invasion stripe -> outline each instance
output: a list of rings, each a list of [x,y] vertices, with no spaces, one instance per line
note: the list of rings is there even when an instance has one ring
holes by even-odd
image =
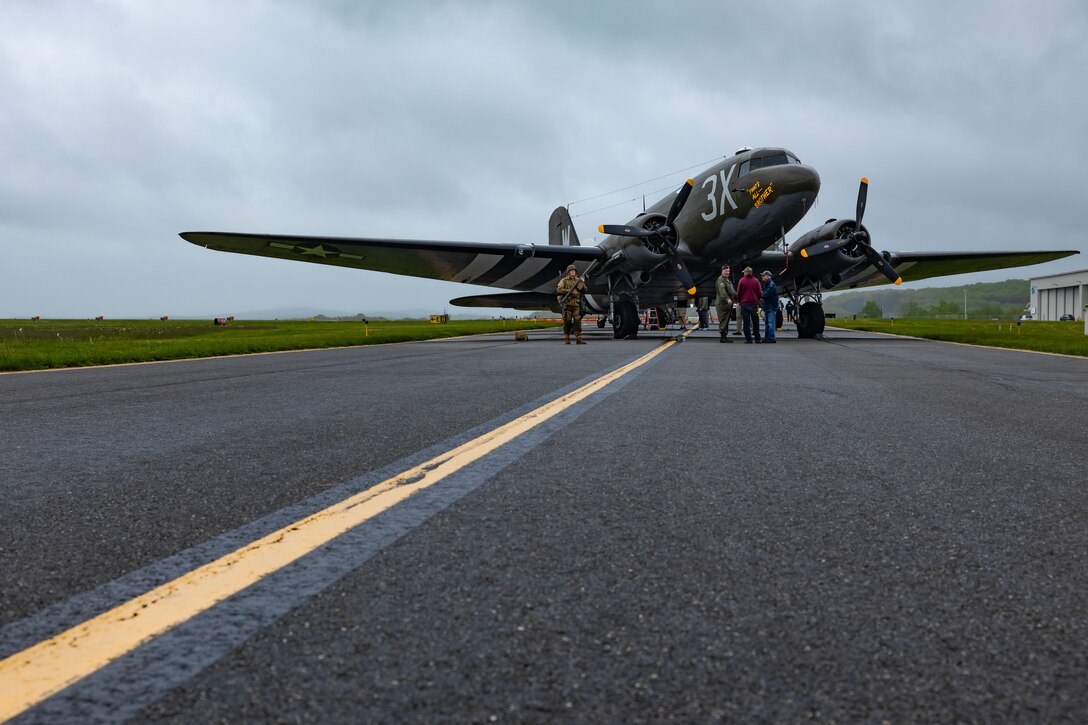
[[[533,276],[548,265],[551,260],[544,258],[532,258],[522,262],[522,264],[513,271],[495,282],[494,287],[513,288],[517,288],[518,284]]]
[[[518,286],[518,289],[525,291],[531,291],[554,292],[562,273],[563,268],[567,265],[557,259],[553,259],[550,264],[541,271]]]
[[[472,282],[475,278],[491,269],[501,261],[503,260],[503,256],[495,254],[479,254],[460,272],[451,278],[451,281],[460,282]]]
[[[521,264],[523,260],[512,256],[505,258],[499,263],[485,273],[472,280],[474,284],[494,286],[496,282],[511,273]]]

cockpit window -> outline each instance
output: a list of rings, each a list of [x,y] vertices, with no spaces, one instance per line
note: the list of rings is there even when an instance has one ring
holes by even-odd
[[[801,164],[792,154],[781,153],[777,153],[757,158],[752,158],[748,161],[743,162],[740,166],[739,172],[739,176],[745,176],[751,171],[762,168],[780,165],[793,164]]]
[[[788,163],[785,154],[777,154],[775,155],[767,156],[760,159],[753,159],[752,168],[764,168],[779,165],[784,165]]]

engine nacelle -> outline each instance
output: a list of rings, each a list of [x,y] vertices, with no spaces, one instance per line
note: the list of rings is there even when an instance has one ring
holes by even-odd
[[[799,254],[801,250],[823,243],[833,241],[844,238],[852,234],[856,229],[856,221],[849,219],[830,219],[821,226],[806,233],[793,242],[790,246],[790,254]],[[838,251],[850,258],[863,258],[864,254],[853,245],[847,245]],[[868,237],[868,229],[862,224],[862,230]]]
[[[844,246],[835,250],[813,255],[806,258],[800,255],[801,249],[810,249],[816,246],[850,237],[856,231],[856,222],[851,219],[830,219],[822,225],[804,234],[790,245],[791,263],[798,272],[805,270],[799,277],[802,281],[801,286],[808,284],[817,285],[826,290],[836,289],[849,284],[856,279],[861,269],[870,267],[864,252],[858,247],[858,243],[852,240]],[[868,231],[863,225],[862,229],[868,236]]]
[[[602,269],[602,273],[613,274],[618,273],[628,276],[634,284],[643,284],[648,281],[650,271],[664,263],[667,259],[666,255],[653,253],[644,247],[637,238],[624,238],[618,249],[612,251],[608,260]]]
[[[632,237],[612,237],[603,247],[609,251],[609,262],[604,266],[611,271],[619,271],[630,274],[654,269],[667,260],[667,256],[654,240]],[[638,216],[632,225],[645,229],[654,229],[665,223],[665,215],[656,213],[644,214]]]
[[[655,229],[664,225],[667,219],[666,215],[658,213],[643,213],[636,218],[638,225],[645,230]],[[647,249],[653,253],[660,254],[664,254],[664,248],[661,244],[660,240],[653,238],[650,238],[641,240],[642,245]],[[677,241],[674,234],[670,235],[672,244]]]

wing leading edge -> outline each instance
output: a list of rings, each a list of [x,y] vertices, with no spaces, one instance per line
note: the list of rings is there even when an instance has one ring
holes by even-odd
[[[901,252],[895,253],[899,260],[897,268],[903,275],[904,281],[913,281],[942,276],[946,276],[1040,264],[1078,254],[1077,249],[1056,251],[975,252]]]
[[[904,282],[910,282],[937,277],[1028,266],[1048,262],[1078,254],[1078,250],[1046,250],[1042,251],[976,252],[893,252],[889,254]],[[822,262],[793,257],[788,263],[784,254],[766,252],[747,262],[756,267],[777,270],[776,279],[783,290],[794,289],[802,293],[815,291],[814,280],[824,279],[823,290],[828,291],[889,284],[888,278],[862,258],[852,267],[829,268]],[[838,272],[840,278],[831,286],[824,277],[832,272]]]
[[[581,271],[604,253],[597,247],[471,242],[460,242],[249,234],[225,232],[183,232],[180,236],[191,243],[213,250],[324,264],[530,292],[553,291],[555,283],[569,264],[576,264]]]
[[[537,292],[516,292],[487,295],[480,295],[461,297],[450,300],[450,304],[457,306],[467,307],[508,308],[522,310],[543,310],[560,311],[555,293]]]

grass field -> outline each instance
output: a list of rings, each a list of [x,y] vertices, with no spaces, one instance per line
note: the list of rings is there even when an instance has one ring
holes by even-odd
[[[433,324],[427,321],[373,321],[367,327],[357,321],[235,321],[226,326],[213,326],[212,321],[178,320],[161,321],[143,320],[0,320],[0,371],[28,370],[164,360],[299,349],[322,348],[409,341],[485,333],[554,327],[556,323],[520,319],[453,321],[443,324]]]
[[[1054,322],[1024,321],[1018,329],[1016,322],[1000,321],[913,319],[871,319],[861,320],[835,319],[827,321],[829,326],[851,329],[881,332],[962,343],[1031,350],[1083,356],[1088,356],[1088,340],[1083,322]]]

